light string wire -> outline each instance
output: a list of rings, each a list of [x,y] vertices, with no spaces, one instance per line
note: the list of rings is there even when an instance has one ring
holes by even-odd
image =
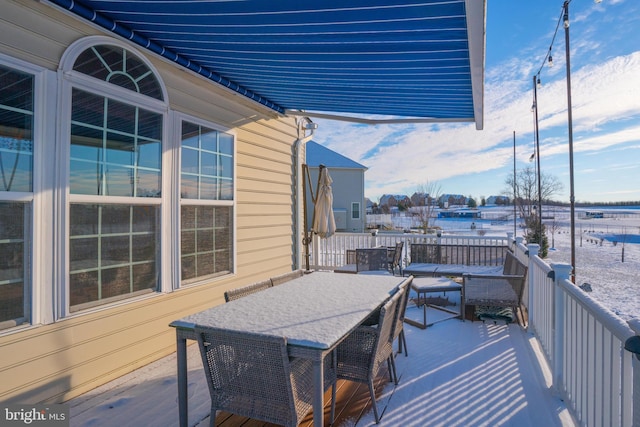
[[[551,52],[557,35],[560,24],[563,20],[565,9],[564,2],[563,4],[560,15],[558,19],[552,40],[548,50],[544,58],[540,67],[535,75],[539,78],[542,70],[547,62],[549,57],[551,56]],[[570,0],[566,2],[568,4],[572,1]]]

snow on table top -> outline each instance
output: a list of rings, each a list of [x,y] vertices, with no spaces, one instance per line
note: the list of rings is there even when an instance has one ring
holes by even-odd
[[[316,272],[257,293],[193,314],[173,323],[182,327],[199,325],[273,335],[286,336],[290,345],[323,349],[329,348],[364,320],[390,296],[405,278],[382,275],[362,275]]]

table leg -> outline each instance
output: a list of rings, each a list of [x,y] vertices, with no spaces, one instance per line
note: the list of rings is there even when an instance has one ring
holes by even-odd
[[[177,360],[178,393],[179,415],[179,423],[180,427],[188,427],[188,412],[187,389],[187,367],[186,344],[186,338],[180,336],[180,332],[176,331],[177,340],[176,344]]]
[[[313,398],[313,423],[314,427],[324,427],[324,410],[323,408],[324,404],[323,400],[324,392],[324,367],[323,358],[321,357],[313,360],[314,380],[314,386],[315,388]]]

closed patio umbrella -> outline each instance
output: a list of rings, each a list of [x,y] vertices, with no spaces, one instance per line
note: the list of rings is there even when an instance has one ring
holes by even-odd
[[[318,182],[318,186],[314,210],[314,216],[312,229],[320,238],[327,238],[331,236],[335,233],[336,229],[335,221],[333,211],[333,205],[332,180],[326,167],[321,167]]]
[[[305,235],[303,242],[305,249],[306,269],[309,270],[309,260],[310,256],[309,249],[314,233],[323,238],[327,238],[335,234],[336,228],[333,210],[333,195],[331,186],[332,182],[328,169],[324,165],[320,165],[315,197],[313,193],[313,188],[310,188],[312,199],[314,206],[311,229],[308,229],[306,211],[304,217],[304,223]],[[303,169],[305,174],[305,183],[309,180],[309,187],[311,187],[308,165],[303,165]],[[304,205],[306,210],[306,190],[304,193],[305,198]]]

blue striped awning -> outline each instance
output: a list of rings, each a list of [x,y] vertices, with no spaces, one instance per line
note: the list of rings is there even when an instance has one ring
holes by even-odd
[[[481,130],[483,124],[483,96],[486,0],[354,0],[337,2],[315,0],[49,0],[55,4],[110,31],[283,114],[380,115],[387,117],[431,121],[471,121]]]

